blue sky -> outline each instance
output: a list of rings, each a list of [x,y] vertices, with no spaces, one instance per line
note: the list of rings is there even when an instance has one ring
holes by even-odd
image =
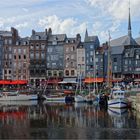
[[[54,34],[59,33],[66,33],[68,37],[73,37],[78,33],[80,33],[83,40],[86,28],[88,29],[89,35],[98,35],[101,43],[108,40],[108,30],[110,30],[111,38],[113,39],[127,34],[128,22],[128,14],[129,0],[12,0],[14,1],[8,0],[0,0],[0,30],[10,30],[11,25],[12,26],[18,29],[21,37],[30,36],[31,34],[31,30],[34,29],[37,31],[43,31],[47,28],[51,27]],[[130,0],[131,6],[131,10],[132,32],[134,38],[135,38],[140,36],[140,0]]]

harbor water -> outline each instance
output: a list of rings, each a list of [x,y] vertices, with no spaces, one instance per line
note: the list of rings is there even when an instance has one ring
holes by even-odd
[[[61,103],[49,103],[45,101],[44,102],[30,101],[20,101],[16,102],[6,102],[0,103],[0,139],[140,139],[140,119],[135,112],[130,109],[123,109],[121,110],[109,109],[99,106],[93,104],[79,103],[73,103],[69,104]]]

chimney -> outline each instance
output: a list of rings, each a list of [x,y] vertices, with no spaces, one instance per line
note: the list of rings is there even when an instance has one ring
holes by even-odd
[[[49,28],[48,33],[50,35],[52,35],[52,30],[53,29]]]
[[[49,34],[47,32],[47,27],[45,30],[45,35]]]
[[[35,30],[32,30],[32,35],[35,35]]]
[[[77,41],[81,41],[81,37],[80,34],[77,34],[76,37]]]

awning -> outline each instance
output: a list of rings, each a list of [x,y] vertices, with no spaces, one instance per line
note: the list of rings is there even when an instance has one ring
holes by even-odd
[[[78,83],[76,82],[76,78],[64,78],[63,81],[59,82],[61,84],[68,84],[69,83],[74,84]]]
[[[21,84],[19,85],[23,84],[27,84],[29,82],[26,80],[0,80],[0,85],[16,85]]]
[[[94,83],[95,82],[99,83],[103,82],[104,78],[85,78],[84,82],[87,83]]]
[[[59,79],[51,79],[49,80],[41,81],[41,84],[57,84],[62,81]]]

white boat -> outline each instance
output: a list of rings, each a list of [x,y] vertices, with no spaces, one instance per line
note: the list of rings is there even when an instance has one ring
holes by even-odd
[[[86,101],[84,96],[80,95],[75,95],[74,99],[76,103],[77,102],[85,102]]]
[[[38,103],[38,101],[36,100],[24,100],[26,101],[21,100],[23,101],[19,100],[14,101],[16,100],[8,100],[4,102],[0,102],[0,106],[28,106],[37,105]]]
[[[125,91],[121,90],[113,90],[111,93],[110,97],[108,101],[108,107],[111,108],[124,108],[128,107],[128,101],[125,94],[126,94]]]
[[[66,100],[66,96],[62,96],[62,95],[57,94],[55,95],[50,95],[46,96],[48,95],[43,95],[43,96],[47,101],[54,102],[65,102]]]
[[[38,99],[38,95],[36,94],[21,94],[18,92],[1,92],[0,95],[0,101],[22,101],[33,100],[37,100]]]
[[[85,97],[86,96],[82,95],[81,84],[81,73],[79,77],[79,82],[78,82],[77,83],[77,87],[75,92],[74,101],[77,102],[85,102]],[[79,94],[75,93],[77,92],[78,84],[78,83],[80,83],[80,89]]]

